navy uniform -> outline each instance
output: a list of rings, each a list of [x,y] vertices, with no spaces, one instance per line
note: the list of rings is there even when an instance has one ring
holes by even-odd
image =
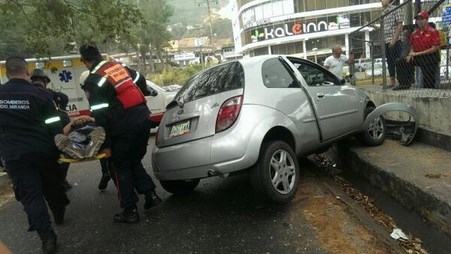
[[[139,217],[136,204],[139,200],[135,190],[140,194],[145,194],[146,201],[145,208],[149,208],[162,202],[154,191],[156,187],[152,179],[145,170],[141,162],[147,151],[147,143],[149,138],[151,123],[149,119],[150,112],[146,104],[146,100],[143,94],[134,82],[128,70],[120,63],[113,61],[102,61],[102,57],[96,46],[89,44],[80,46],[80,53],[83,61],[91,72],[85,81],[83,86],[90,105],[90,109],[97,125],[102,126],[106,133],[105,148],[111,148],[111,160],[116,174],[120,203],[123,212],[114,216],[115,222],[135,223],[139,221]]]
[[[21,202],[28,217],[29,231],[37,231],[43,243],[44,252],[53,253],[56,247],[56,236],[52,228],[47,208],[46,201],[54,215],[55,224],[63,223],[65,207],[69,202],[63,187],[64,177],[57,162],[58,151],[54,143],[54,136],[58,133],[62,133],[62,126],[52,96],[46,91],[31,84],[29,80],[18,78],[11,78],[8,82],[0,87],[0,144],[5,165],[12,180],[16,199]],[[9,61],[22,61],[27,64],[21,57]],[[8,71],[8,59],[7,61],[7,73]]]
[[[70,121],[69,117],[66,110],[68,103],[69,99],[67,95],[61,92],[54,91],[46,87],[51,81],[47,75],[42,69],[36,68],[31,72],[31,78],[32,84],[45,90],[51,95],[56,106],[58,110],[62,125],[63,126],[67,125]],[[60,167],[63,172],[64,176],[64,180],[63,184],[66,191],[72,188],[66,179],[68,171],[70,164],[68,163],[60,163]]]

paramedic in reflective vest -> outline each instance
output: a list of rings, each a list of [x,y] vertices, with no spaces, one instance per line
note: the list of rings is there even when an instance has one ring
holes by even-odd
[[[84,44],[79,49],[82,60],[90,72],[83,86],[90,105],[90,109],[97,125],[102,126],[106,132],[103,152],[111,156],[112,163],[116,174],[118,195],[122,212],[114,216],[114,222],[135,223],[139,221],[139,217],[136,204],[139,200],[134,188],[140,194],[145,194],[145,208],[148,209],[161,203],[161,199],[155,193],[155,185],[152,179],[145,170],[141,162],[147,150],[147,145],[150,133],[151,123],[149,119],[150,112],[146,104],[146,100],[141,91],[135,84],[126,68],[120,63],[113,61],[103,61],[102,56],[96,46],[92,44]]]
[[[29,231],[37,231],[42,241],[42,246],[44,253],[56,253],[56,235],[51,225],[46,202],[53,214],[55,224],[63,224],[65,207],[69,202],[63,187],[64,177],[57,162],[59,154],[54,142],[54,136],[62,131],[62,125],[52,97],[48,92],[31,84],[30,75],[27,62],[22,57],[11,57],[6,60],[6,73],[9,81],[0,87],[0,147],[2,147],[2,155],[11,178],[16,199],[22,203],[28,218]]]

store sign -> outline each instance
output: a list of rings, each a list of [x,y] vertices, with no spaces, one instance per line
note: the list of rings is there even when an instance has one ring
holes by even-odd
[[[451,5],[449,4],[447,5],[445,5],[443,9],[442,16],[442,21],[444,25],[451,25]]]
[[[297,35],[309,33],[320,32],[331,30],[341,29],[350,27],[350,23],[348,18],[344,16],[336,16],[332,17],[327,17],[314,19],[294,21],[285,23],[278,24],[274,24],[260,28],[254,29],[251,30],[251,42],[255,42],[260,41]]]

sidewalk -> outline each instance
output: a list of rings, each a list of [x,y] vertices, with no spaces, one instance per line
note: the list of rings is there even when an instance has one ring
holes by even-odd
[[[364,147],[353,141],[338,145],[334,152],[344,167],[343,168],[352,170],[369,180],[374,185],[378,187],[405,207],[415,211],[421,215],[426,221],[450,236],[451,236],[451,152],[414,141],[411,146],[402,146],[398,141],[387,139],[383,145],[375,147]]]
[[[9,179],[6,172],[4,172],[2,167],[0,167],[0,188],[3,188],[3,186],[7,186],[6,185],[9,181]]]

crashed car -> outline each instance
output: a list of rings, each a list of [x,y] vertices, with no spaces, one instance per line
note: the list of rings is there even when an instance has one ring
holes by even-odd
[[[160,124],[152,154],[152,164],[155,175],[165,190],[175,194],[185,194],[194,190],[202,178],[218,176],[227,176],[233,173],[248,172],[253,187],[263,198],[276,203],[285,203],[290,201],[296,193],[300,174],[300,169],[297,158],[325,150],[335,142],[354,135],[366,145],[375,146],[383,143],[386,136],[386,125],[382,114],[388,110],[398,110],[415,113],[409,106],[399,103],[378,108],[363,91],[338,78],[321,66],[308,60],[288,56],[266,55],[229,62],[206,69],[195,75],[183,86],[168,106]],[[366,118],[371,114],[371,119]]]

